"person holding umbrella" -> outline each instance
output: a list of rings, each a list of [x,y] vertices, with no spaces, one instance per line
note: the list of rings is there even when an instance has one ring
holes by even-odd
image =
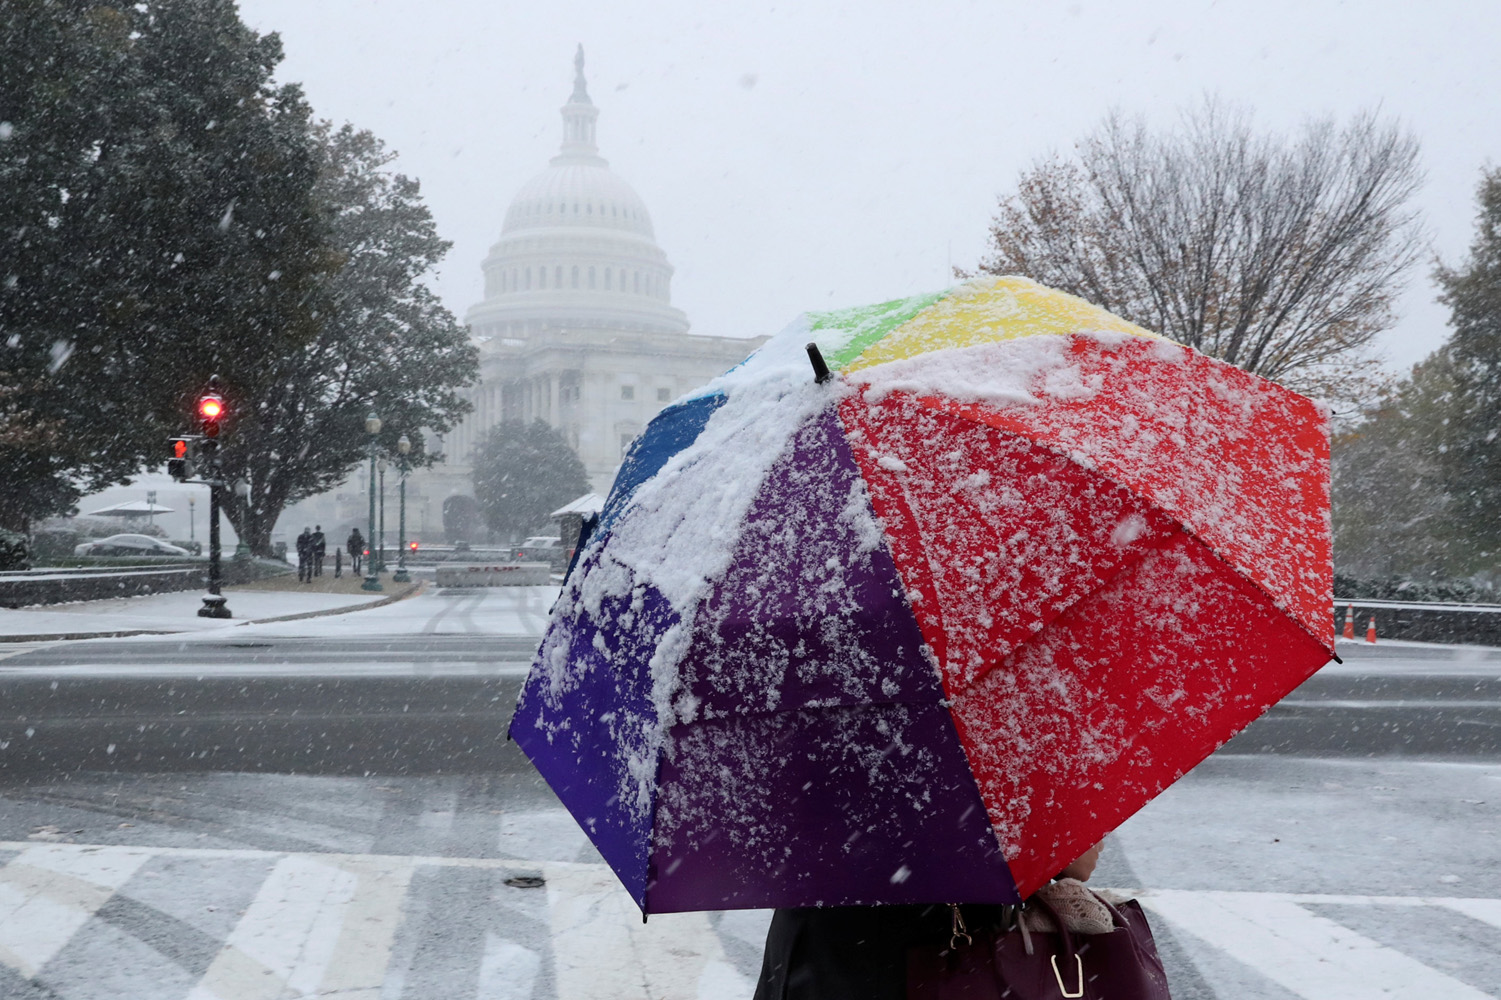
[[[954,910],[944,904],[898,906],[785,908],[776,910],[769,928],[754,1000],[841,1000],[858,997],[862,1000],[902,1000],[909,996],[909,954],[915,949],[943,949],[955,934]],[[961,907],[966,933],[1000,936],[1020,927],[1020,916],[1015,907],[992,904]],[[1102,840],[1061,871],[1054,884],[1083,899],[1075,887],[1091,878],[1103,847]],[[1110,933],[1108,926],[1089,926],[1070,912],[1063,916],[1072,932]],[[1030,931],[1042,935],[1047,924],[1029,920]],[[1014,1000],[1028,1000],[1025,994],[1017,993]],[[1165,977],[1161,997],[1167,998]]]
[[[508,732],[581,824],[643,913],[746,908],[944,907],[950,909],[952,941],[962,942],[961,915],[975,907],[1050,904],[1043,888],[1119,825],[1333,657],[1327,413],[1309,399],[1027,279],[985,277],[937,294],[801,317],[735,369],[657,414],[633,446],[556,602]],[[1066,948],[1057,990],[1084,997],[1085,956]],[[1128,906],[1110,926],[1134,935]]]

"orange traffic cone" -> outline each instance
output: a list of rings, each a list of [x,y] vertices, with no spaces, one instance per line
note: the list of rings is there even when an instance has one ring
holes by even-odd
[[[1342,637],[1347,640],[1354,640],[1353,608],[1353,604],[1347,605],[1347,609],[1344,621]]]
[[[1370,619],[1366,635],[1366,642],[1372,644],[1376,644],[1377,640],[1375,619],[1373,615]]]

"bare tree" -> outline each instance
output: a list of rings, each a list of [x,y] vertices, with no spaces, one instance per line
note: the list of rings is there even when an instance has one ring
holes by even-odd
[[[1248,116],[1208,101],[1169,132],[1152,132],[1143,121],[1113,114],[1077,145],[1077,159],[1044,158],[1023,173],[1015,193],[1002,199],[990,230],[990,254],[979,263],[980,272],[1022,275],[1080,296],[1184,344],[1309,393],[1347,397],[1374,378],[1377,364],[1366,349],[1374,336],[1393,322],[1392,300],[1427,242],[1410,199],[1421,183],[1417,142],[1410,134],[1368,112],[1341,128],[1329,119],[1309,123],[1295,140],[1256,133]]]

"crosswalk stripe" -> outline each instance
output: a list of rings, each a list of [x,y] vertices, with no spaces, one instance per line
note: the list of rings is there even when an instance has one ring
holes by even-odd
[[[290,990],[304,995],[334,992],[350,1000],[377,1000],[412,869],[409,865],[345,860],[333,864],[317,856],[297,855],[282,857],[188,1000],[275,1000]]]
[[[1183,930],[1249,966],[1291,992],[1308,1000],[1371,1000],[1378,997],[1443,997],[1447,1000],[1494,1000],[1490,995],[1307,910],[1279,894],[1212,891],[1160,890],[1141,895],[1141,902]]]
[[[544,865],[558,996],[576,1000],[750,1000],[753,989],[728,962],[719,939],[704,913],[661,914],[643,925],[636,907],[605,866]]]
[[[1435,905],[1440,905],[1472,918],[1489,924],[1501,930],[1501,900],[1474,898],[1447,898],[1434,900]]]
[[[68,845],[33,845],[25,845],[20,854],[0,869],[0,961],[29,978],[35,975],[150,857],[147,851],[111,849],[79,850]]]
[[[475,996],[476,1000],[529,1000],[534,994],[534,985],[541,966],[541,958],[535,951],[487,932]]]

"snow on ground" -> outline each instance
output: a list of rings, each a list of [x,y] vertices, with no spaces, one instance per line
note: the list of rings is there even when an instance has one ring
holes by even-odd
[[[246,621],[296,614],[358,607],[390,595],[377,593],[366,596],[230,589],[225,592],[233,619],[199,618],[196,611],[203,606],[204,591],[188,591],[15,609],[0,609],[0,641],[9,636],[123,632],[186,632],[215,631],[244,625]]]
[[[233,620],[197,618],[203,594],[197,591],[19,609],[0,609],[0,655],[6,637],[122,632],[161,633],[181,633],[181,639],[212,641],[223,637],[224,629],[233,629],[235,636],[357,638],[381,635],[455,634],[539,636],[559,591],[556,586],[436,589],[429,584],[424,593],[375,608],[364,607],[392,596],[389,591],[365,595],[305,593],[293,591],[226,590]],[[279,622],[257,621],[310,612],[324,612],[319,617]]]
[[[103,996],[166,1000],[206,995],[243,998],[343,991],[391,1000],[454,998],[749,1000],[769,914],[764,911],[657,915],[644,925],[628,895],[562,810],[531,793],[521,798],[487,778],[348,778],[244,774],[203,777],[183,796],[181,775],[132,779],[81,775],[62,785],[0,791],[0,896],[18,905],[0,911],[0,994],[35,976],[61,1000]],[[1475,1000],[1501,995],[1501,871],[1489,849],[1501,818],[1501,764],[1232,757],[1212,759],[1143,810],[1110,839],[1094,883],[1135,891],[1146,907],[1166,959],[1176,1000],[1367,1000],[1380,997],[1439,997]],[[247,954],[257,959],[253,978],[240,972]]]
[[[544,630],[549,610],[559,594],[558,586],[549,586],[428,589],[410,598],[374,608],[292,621],[249,624],[236,631],[236,637],[358,639],[390,635],[464,635],[523,636],[535,639]]]

